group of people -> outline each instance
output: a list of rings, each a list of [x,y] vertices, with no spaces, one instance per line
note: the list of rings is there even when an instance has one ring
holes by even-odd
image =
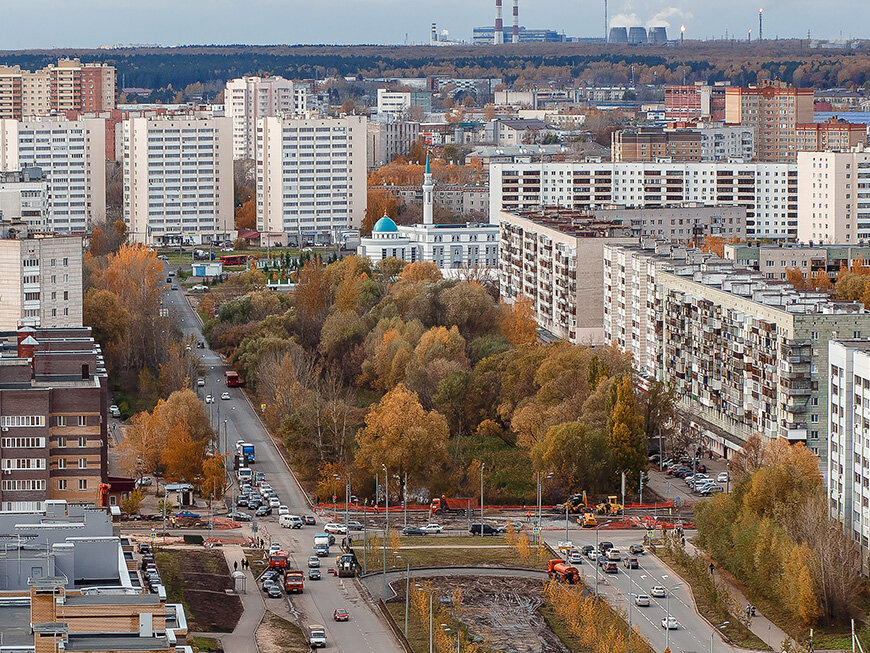
[[[250,565],[247,559],[248,558],[242,558],[241,562],[241,566],[243,570],[248,569]],[[234,567],[234,571],[237,571],[239,567],[239,563],[238,561],[234,561],[233,565]]]
[[[751,604],[747,604],[746,608],[745,609],[746,613],[749,618],[756,616],[756,610],[755,606]]]

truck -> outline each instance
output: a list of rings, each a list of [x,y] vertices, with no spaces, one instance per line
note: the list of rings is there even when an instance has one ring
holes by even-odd
[[[433,498],[430,505],[430,514],[434,515],[441,514],[464,514],[479,507],[479,503],[477,498],[450,498],[443,496],[439,498]]]
[[[314,536],[314,550],[316,555],[320,556],[324,556],[328,555],[330,544],[330,536],[325,533],[319,533]]]
[[[304,573],[300,570],[286,570],[284,578],[284,588],[287,593],[297,592],[302,593],[304,588]]]
[[[247,442],[240,442],[237,445],[236,455],[241,456],[245,456],[248,464],[255,462],[255,445],[251,443]]]
[[[559,559],[554,559],[549,561],[547,569],[547,574],[550,579],[556,578],[568,584],[576,584],[579,580],[579,573],[578,569],[566,561]]]
[[[336,561],[336,565],[339,577],[349,577],[351,578],[355,576],[357,563],[356,560],[355,555],[351,553],[346,553],[337,557]]]
[[[285,570],[287,566],[289,558],[289,552],[282,550],[271,553],[269,557],[269,568],[281,571]]]
[[[324,626],[317,624],[311,624],[309,627],[309,645],[313,648],[326,647],[327,640]]]
[[[582,512],[591,507],[588,503],[587,495],[585,491],[575,494],[567,498],[565,502],[556,505],[555,510],[560,513],[564,514],[566,511],[573,514]]]
[[[607,497],[607,500],[597,506],[597,510],[598,514],[609,515],[616,515],[623,511],[623,506],[618,502],[618,498],[615,494]]]

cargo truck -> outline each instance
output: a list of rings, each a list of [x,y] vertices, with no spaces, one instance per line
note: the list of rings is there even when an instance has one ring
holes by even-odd
[[[430,506],[430,514],[434,515],[441,514],[465,514],[467,511],[476,509],[480,506],[477,498],[450,498],[443,496],[441,497],[432,499]]]
[[[579,580],[579,573],[578,569],[566,561],[559,559],[549,560],[547,571],[549,579],[556,578],[569,584],[576,584]]]
[[[304,573],[300,570],[286,570],[284,580],[284,588],[287,593],[297,592],[302,593],[304,586]]]

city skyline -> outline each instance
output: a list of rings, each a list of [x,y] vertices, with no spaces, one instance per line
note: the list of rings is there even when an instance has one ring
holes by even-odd
[[[130,0],[71,0],[60,5],[41,0],[24,5],[11,5],[4,8],[0,39],[6,49],[83,48],[117,44],[146,43],[163,45],[202,44],[259,44],[298,43],[345,44],[366,43],[411,44],[427,42],[431,22],[450,32],[451,38],[470,41],[473,27],[494,24],[494,1],[478,0],[473,5],[457,0],[443,0],[435,4],[418,0],[370,0],[366,3],[349,0],[326,0],[317,4],[298,1],[252,0],[244,4],[244,15],[239,15],[241,5],[231,0],[172,2],[163,0],[135,3]],[[674,39],[683,23],[687,26],[687,39],[721,38],[726,34],[744,38],[750,28],[756,38],[758,6],[765,5],[765,38],[805,38],[809,29],[814,39],[860,38],[866,34],[849,33],[846,28],[870,20],[870,6],[847,4],[846,0],[834,0],[823,4],[820,0],[771,0],[759,3],[755,0],[736,0],[728,5],[692,3],[688,0],[609,0],[610,26],[665,25]],[[604,33],[603,0],[592,0],[567,6],[558,0],[525,0],[520,3],[520,24],[530,28],[551,28],[571,36],[600,37]],[[850,19],[847,25],[842,19],[848,8]],[[268,21],[257,20],[258,15],[269,15]],[[40,30],[27,29],[38,23]]]

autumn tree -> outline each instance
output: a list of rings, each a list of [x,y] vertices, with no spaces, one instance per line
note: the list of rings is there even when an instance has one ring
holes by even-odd
[[[433,282],[443,279],[439,268],[432,262],[419,261],[408,264],[402,270],[400,277],[401,280],[410,283]]]
[[[167,433],[167,440],[166,445],[160,453],[160,459],[165,469],[165,478],[172,482],[188,482],[194,484],[197,488],[201,487],[203,466],[205,455],[205,443],[194,439],[187,424],[181,422],[172,426]]]
[[[533,343],[537,340],[537,326],[532,299],[524,295],[517,297],[513,304],[501,304],[501,331],[510,344],[515,346]]]
[[[786,272],[786,280],[794,286],[798,290],[806,290],[808,286],[807,278],[799,268],[789,268]]]
[[[202,464],[202,478],[201,487],[203,496],[207,495],[216,500],[223,498],[225,478],[225,460],[223,454],[216,452],[212,455],[207,456]]]
[[[626,473],[629,487],[637,487],[639,480],[639,474],[646,466],[647,442],[636,410],[634,393],[630,376],[625,376],[616,387],[616,399],[608,425],[608,444],[611,454],[614,474]]]
[[[361,235],[366,236],[370,235],[375,224],[381,217],[387,216],[395,220],[397,218],[399,210],[399,200],[394,194],[385,188],[372,187],[370,186],[367,192],[367,204],[364,219],[360,229]]]
[[[320,335],[320,330],[327,315],[330,297],[328,281],[324,273],[324,266],[318,257],[306,262],[300,272],[299,281],[296,291],[296,301],[300,322],[303,344],[310,347],[315,347]]]
[[[721,236],[706,235],[704,238],[704,243],[702,247],[702,251],[712,253],[721,258],[724,258],[724,240]]]
[[[114,362],[120,354],[130,321],[129,313],[122,304],[118,296],[106,289],[91,288],[85,292],[82,305],[83,315],[83,324],[91,326],[92,334],[96,342],[100,344],[102,351]]]
[[[257,214],[256,199],[252,197],[235,210],[235,228],[238,230],[255,230],[257,227]]]
[[[183,340],[171,343],[168,348],[165,362],[159,364],[158,386],[163,397],[167,397],[176,391],[188,388],[193,388],[196,381],[204,372],[201,362],[201,358],[198,354],[196,348],[196,336],[190,335]]]
[[[400,383],[371,408],[365,419],[365,427],[357,433],[358,450],[356,456],[356,465],[373,476],[384,464],[390,472],[403,476],[406,472],[410,482],[427,484],[437,474],[441,473],[447,460],[447,443],[449,436],[449,427],[444,417],[435,411],[425,411],[416,396]]]

